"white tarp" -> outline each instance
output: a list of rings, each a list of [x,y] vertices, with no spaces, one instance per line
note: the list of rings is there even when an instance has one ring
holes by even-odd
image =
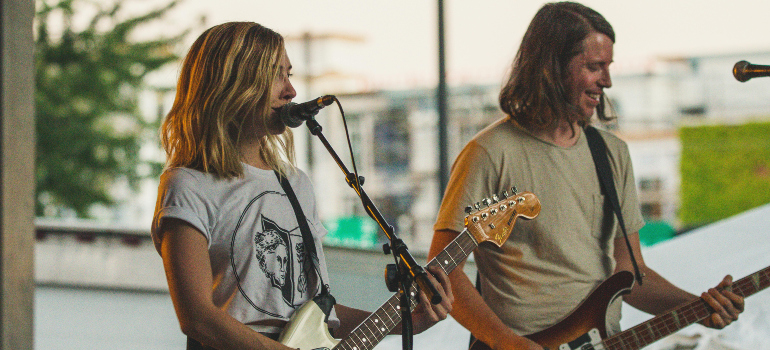
[[[731,274],[735,281],[770,265],[770,204],[768,204],[698,229],[646,249],[643,254],[647,264],[675,284],[688,291],[698,294],[717,284],[724,275]],[[697,350],[720,349],[721,343],[733,349],[770,349],[770,290],[766,289],[746,299],[746,309],[737,322],[722,330],[718,331],[695,325],[680,331],[683,335],[700,336]],[[625,330],[651,317],[624,304],[622,326]],[[648,349],[669,349],[673,346],[664,347],[664,341],[650,345]]]

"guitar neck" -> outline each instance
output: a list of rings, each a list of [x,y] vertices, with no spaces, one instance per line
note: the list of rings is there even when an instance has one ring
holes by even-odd
[[[606,349],[615,350],[636,350],[648,345],[683,328],[708,317],[712,313],[712,309],[703,299],[699,298],[694,301],[683,305],[671,311],[653,318],[643,323],[608,338],[604,342]],[[766,267],[760,271],[734,282],[731,290],[739,296],[748,297],[770,286],[770,267]]]
[[[348,350],[369,350],[373,348],[394,328],[401,322],[400,294],[396,293],[378,309],[374,312],[344,339],[337,344],[333,349]],[[433,266],[440,266],[448,274],[456,268],[459,263],[463,262],[478,245],[476,241],[466,228],[444,249],[444,250],[428,263],[428,267]],[[417,296],[417,286],[413,284],[411,290],[413,296]],[[416,299],[412,298],[412,307],[416,306]]]

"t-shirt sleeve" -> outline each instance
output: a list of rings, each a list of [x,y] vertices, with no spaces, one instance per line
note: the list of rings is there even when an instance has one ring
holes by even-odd
[[[159,227],[164,219],[171,218],[183,220],[201,232],[210,244],[211,238],[210,228],[214,219],[211,201],[206,195],[204,186],[199,179],[185,169],[172,169],[164,173],[160,179],[156,207],[151,230],[152,236],[157,248],[159,247],[160,237]]]
[[[472,140],[460,153],[452,167],[449,182],[440,207],[437,220],[434,226],[434,230],[440,230],[447,229],[459,232],[464,229],[465,208],[470,205],[495,192],[500,177],[488,151]]]

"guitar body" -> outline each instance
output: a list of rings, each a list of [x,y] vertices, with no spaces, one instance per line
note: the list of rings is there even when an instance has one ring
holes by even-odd
[[[282,344],[295,349],[305,350],[320,349],[331,349],[339,342],[329,334],[327,322],[329,311],[325,312],[316,300],[311,300],[300,307],[292,316],[289,322],[280,335],[278,341]]]
[[[630,291],[634,281],[633,274],[626,271],[621,271],[600,284],[571,314],[556,324],[542,331],[527,336],[525,337],[546,348],[553,350],[582,349],[581,346],[588,344],[594,344],[599,340],[607,337],[606,326],[606,314],[608,306],[615,298]],[[481,341],[477,340],[471,345],[470,350],[490,350],[492,349]]]
[[[638,350],[689,325],[707,318],[714,311],[704,300],[699,298],[656,316],[649,320],[633,327],[608,337],[606,332],[605,319],[608,305],[618,296],[629,292],[635,280],[630,272],[622,271],[612,276],[593,291],[569,316],[555,325],[544,330],[526,337],[544,347],[554,350],[576,350],[581,349],[612,350]],[[770,266],[732,283],[732,292],[744,298],[754,294],[770,286]],[[471,347],[472,350],[484,350],[490,348],[485,344],[477,340]]]

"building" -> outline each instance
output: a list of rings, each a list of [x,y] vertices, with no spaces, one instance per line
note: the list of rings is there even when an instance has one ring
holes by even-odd
[[[630,69],[614,74],[612,89],[607,90],[607,95],[619,117],[616,122],[605,126],[627,142],[633,159],[643,214],[648,221],[661,221],[678,228],[677,214],[680,182],[679,165],[680,146],[676,130],[682,125],[721,123],[736,123],[765,118],[770,115],[770,89],[764,89],[761,81],[738,82],[732,75],[732,66],[739,60],[770,62],[770,52],[656,59],[640,69]],[[428,250],[433,224],[443,189],[439,189],[436,177],[438,153],[436,98],[434,88],[397,91],[376,91],[337,95],[343,106],[357,167],[366,180],[364,188],[399,235],[418,250]],[[498,106],[497,97],[500,87],[495,85],[467,85],[450,88],[449,97],[448,153],[451,161],[476,133],[495,120],[504,116]],[[324,206],[321,216],[331,222],[365,215],[354,191],[349,190],[335,164],[328,162],[314,169],[314,182],[323,184],[319,189],[319,199],[336,205]],[[343,125],[335,114],[327,110],[317,118],[327,126],[324,131],[337,149],[347,153],[347,144]],[[340,181],[329,181],[339,176]]]

